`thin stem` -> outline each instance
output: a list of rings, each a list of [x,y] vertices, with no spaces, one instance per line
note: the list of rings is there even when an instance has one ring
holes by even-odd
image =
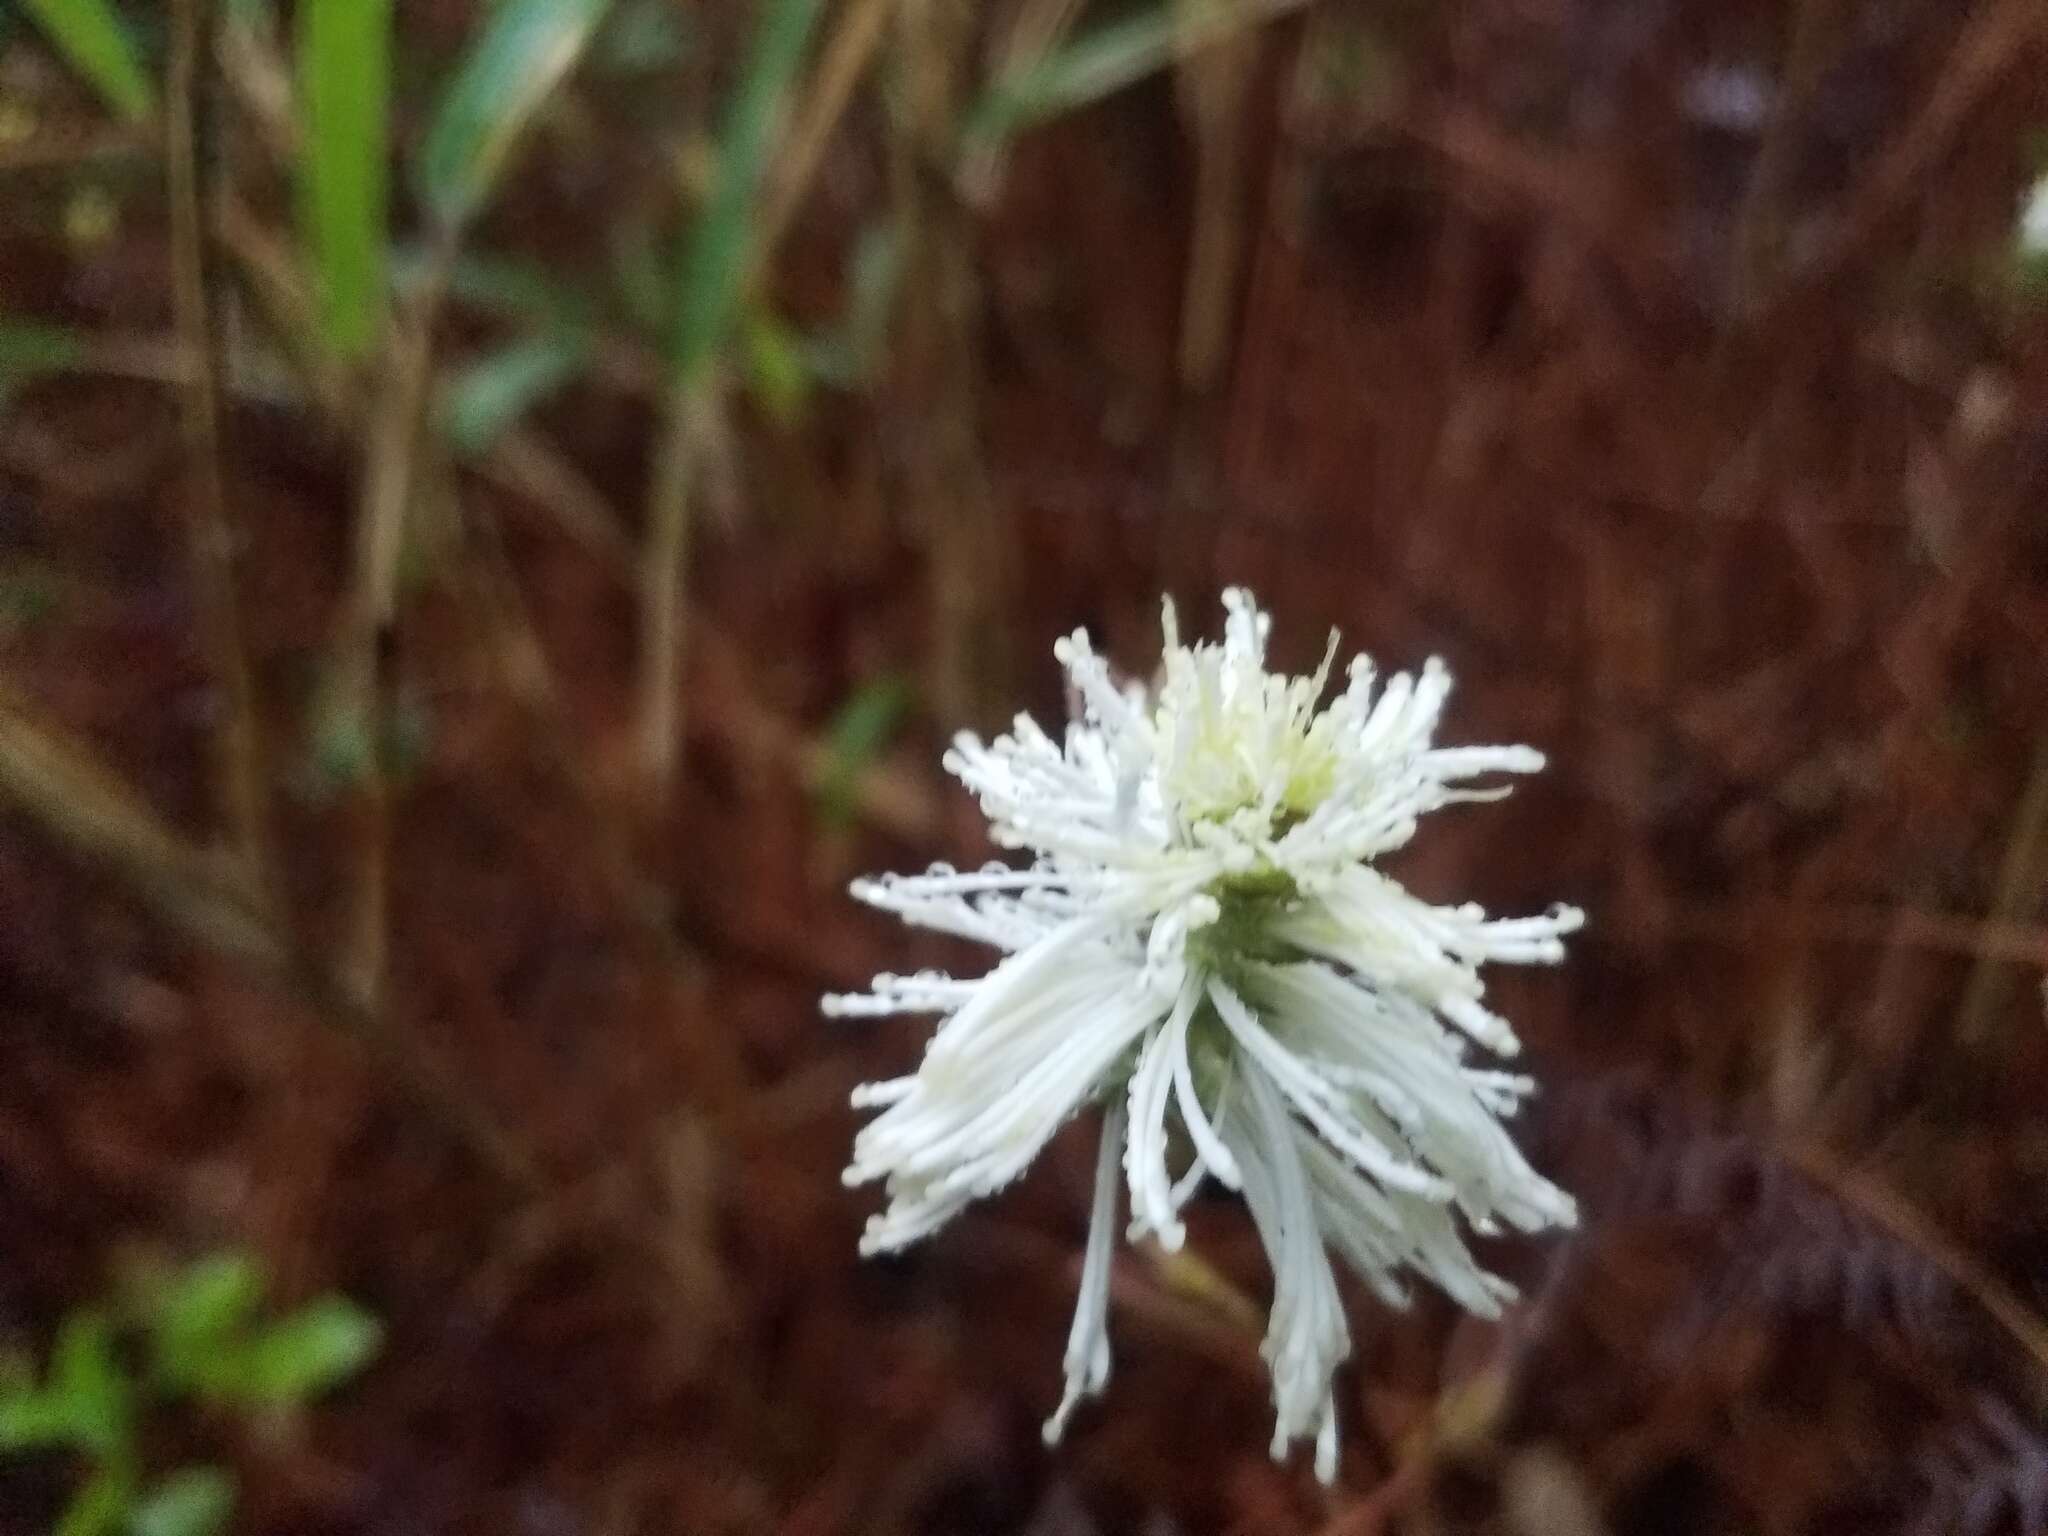
[[[2040,896],[2044,863],[2048,858],[2048,734],[2037,738],[2027,781],[2014,815],[1988,918],[1999,924],[2022,923]],[[1980,1047],[1989,1041],[2000,1010],[2010,993],[2014,967],[1987,953],[1977,954],[1957,1015],[1955,1037],[1967,1045]]]
[[[757,272],[778,245],[819,168],[825,150],[883,36],[900,0],[852,0],[823,52],[812,82],[802,94],[800,115],[788,134],[788,145],[768,186],[764,210],[758,225],[751,265]]]
[[[210,0],[175,0],[167,96],[167,171],[172,233],[171,262],[177,329],[192,365],[181,420],[187,457],[196,484],[185,499],[187,540],[203,646],[218,684],[228,695],[228,711],[215,743],[217,779],[222,815],[258,891],[270,891],[267,795],[255,688],[242,644],[234,577],[234,538],[229,518],[220,439],[219,351],[208,304],[197,146],[199,74],[210,53],[205,44],[211,28]]]
[[[666,419],[654,461],[649,493],[649,525],[640,574],[642,642],[638,713],[642,769],[654,807],[666,807],[675,779],[685,725],[680,688],[687,600],[691,493],[701,424],[715,405],[718,387],[713,369],[677,382],[668,398]]]
[[[433,334],[455,256],[452,239],[437,245],[422,287],[386,348],[387,385],[379,403],[372,407],[358,518],[355,583],[344,632],[337,679],[340,707],[368,741],[348,968],[349,980],[367,1007],[376,1007],[382,995],[388,942],[390,807],[380,745],[393,680],[399,570],[419,469],[419,452],[433,372]]]
[[[905,464],[906,500],[925,544],[933,634],[929,684],[935,709],[943,718],[976,723],[989,713],[1005,665],[1001,642],[1008,531],[994,506],[982,454],[979,390],[981,294],[972,258],[974,232],[968,211],[953,190],[959,120],[974,52],[974,10],[956,0],[902,0],[897,35],[902,81],[891,155],[891,180],[904,253],[900,325],[895,369],[905,415],[921,423],[917,441]]]
[[[212,851],[195,846],[163,823],[130,789],[102,769],[90,752],[67,738],[0,682],[0,792],[57,840],[118,875],[159,916],[206,946],[291,982],[327,1023],[376,1050],[408,1092],[435,1114],[482,1165],[514,1189],[527,1189],[535,1182],[534,1162],[517,1137],[500,1124],[461,1086],[460,1080],[324,972],[304,962],[242,870]]]

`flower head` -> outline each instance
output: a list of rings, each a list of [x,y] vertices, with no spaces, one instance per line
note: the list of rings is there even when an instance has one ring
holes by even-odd
[[[1490,920],[1477,905],[1427,905],[1374,866],[1409,840],[1425,812],[1507,792],[1474,781],[1541,768],[1529,747],[1435,747],[1434,733],[1451,682],[1438,662],[1379,684],[1362,656],[1326,704],[1336,637],[1315,675],[1294,678],[1265,669],[1269,620],[1243,590],[1229,591],[1222,644],[1182,644],[1169,602],[1157,691],[1120,687],[1080,631],[1054,648],[1081,700],[1081,715],[1056,742],[1025,715],[991,743],[963,733],[944,763],[980,800],[998,845],[1031,852],[1030,864],[857,881],[854,895],[911,923],[988,944],[1006,955],[982,977],[877,975],[869,993],[826,998],[828,1014],[934,1013],[942,1017],[915,1074],[857,1089],[854,1103],[881,1111],[858,1135],[847,1182],[884,1181],[889,1203],[867,1224],[863,1253],[899,1250],[1018,1176],[1070,1116],[1099,1101],[1104,1117],[1080,1296],[1065,1358],[1066,1394],[1045,1429],[1054,1441],[1077,1404],[1107,1382],[1107,1289],[1121,1189],[1129,1191],[1129,1235],[1180,1248],[1185,1203],[1209,1179],[1241,1193],[1275,1272],[1265,1353],[1274,1381],[1276,1458],[1297,1438],[1314,1438],[1318,1476],[1334,1477],[1337,1449],[1332,1376],[1351,1346],[1329,1254],[1332,1249],[1386,1302],[1405,1302],[1405,1275],[1420,1274],[1473,1312],[1493,1316],[1513,1289],[1478,1266],[1461,1233],[1571,1225],[1573,1200],[1527,1165],[1501,1123],[1533,1089],[1530,1079],[1467,1062],[1470,1044],[1505,1057],[1519,1048],[1509,1024],[1484,1005],[1482,962],[1555,962],[1583,915],[1561,905],[1540,916]]]

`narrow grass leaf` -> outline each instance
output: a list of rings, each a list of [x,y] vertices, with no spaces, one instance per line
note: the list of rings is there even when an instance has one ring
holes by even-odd
[[[1243,0],[1233,5],[1214,0],[1169,0],[1158,8],[1102,25],[1058,50],[996,81],[968,113],[963,138],[980,145],[1008,138],[1024,128],[1092,104],[1166,67],[1175,59],[1238,30],[1263,23],[1300,7],[1306,0]]]
[[[513,343],[458,370],[446,386],[440,417],[442,428],[459,452],[472,457],[485,451],[536,404],[574,377],[589,360],[588,339],[574,332],[529,337]]]
[[[1101,26],[1038,61],[995,82],[968,116],[967,137],[982,141],[1005,139],[1023,128],[1095,102],[1164,67],[1172,56],[1178,23],[1170,5]]]
[[[298,163],[300,228],[318,273],[324,335],[336,354],[350,358],[365,351],[379,331],[386,290],[390,69],[393,0],[303,0],[297,15],[297,60],[304,149]]]
[[[760,187],[775,132],[820,7],[819,0],[768,0],[745,69],[732,98],[721,130],[715,186],[691,231],[681,265],[675,327],[671,339],[671,364],[675,378],[691,388],[715,357],[735,315],[749,260]]]
[[[449,290],[457,299],[477,310],[526,319],[560,331],[589,331],[597,324],[597,307],[585,292],[542,263],[482,254],[465,254],[455,262],[449,273]],[[402,252],[395,263],[401,282],[415,282],[428,272],[431,257],[416,249]]]
[[[438,103],[415,165],[417,192],[444,232],[459,229],[488,198],[521,132],[578,59],[611,0],[502,0]]]
[[[110,0],[24,0],[26,10],[36,19],[52,44],[118,114],[134,122],[145,118],[155,109],[154,93],[142,69],[137,48]]]

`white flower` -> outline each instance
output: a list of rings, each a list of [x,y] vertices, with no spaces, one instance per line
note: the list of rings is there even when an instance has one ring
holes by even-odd
[[[1562,905],[1539,917],[1488,919],[1478,906],[1429,906],[1372,866],[1410,840],[1423,813],[1507,791],[1469,786],[1481,776],[1535,772],[1543,758],[1530,748],[1431,745],[1450,679],[1438,662],[1378,687],[1364,657],[1350,664],[1347,687],[1322,706],[1337,640],[1310,678],[1266,671],[1268,620],[1244,591],[1229,591],[1223,644],[1182,645],[1166,604],[1163,674],[1156,694],[1118,688],[1081,631],[1054,648],[1084,706],[1058,742],[1024,716],[991,744],[962,734],[945,764],[981,801],[998,845],[1032,850],[1033,863],[856,882],[855,896],[911,922],[1008,952],[984,977],[878,975],[870,993],[826,998],[831,1015],[942,1014],[916,1074],[859,1088],[854,1103],[882,1111],[858,1136],[846,1182],[885,1181],[889,1205],[866,1228],[863,1253],[901,1249],[1019,1176],[1067,1119],[1092,1102],[1103,1104],[1102,1139],[1077,1312],[1065,1356],[1066,1392],[1045,1433],[1056,1440],[1076,1404],[1106,1383],[1108,1288],[1120,1184],[1129,1190],[1130,1234],[1180,1248],[1184,1204],[1207,1178],[1242,1193],[1275,1273],[1265,1353],[1273,1376],[1276,1458],[1297,1438],[1314,1437],[1318,1476],[1334,1477],[1337,1447],[1332,1377],[1351,1347],[1329,1248],[1388,1303],[1405,1302],[1404,1271],[1423,1275],[1473,1312],[1494,1316],[1513,1289],[1474,1262],[1457,1218],[1482,1233],[1573,1224],[1573,1200],[1529,1167],[1500,1123],[1533,1088],[1528,1078],[1466,1064],[1468,1041],[1505,1056],[1519,1048],[1508,1023],[1484,1006],[1481,962],[1555,962],[1583,915]]]

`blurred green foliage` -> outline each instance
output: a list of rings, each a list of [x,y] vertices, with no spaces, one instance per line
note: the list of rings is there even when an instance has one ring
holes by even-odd
[[[384,306],[387,239],[392,0],[304,0],[297,16],[298,95],[302,149],[297,166],[301,226],[318,282],[325,340],[341,356],[360,356],[374,340]]]
[[[35,18],[53,45],[92,86],[115,112],[131,121],[141,121],[155,109],[155,96],[142,67],[139,52],[118,10],[107,0],[22,0],[27,11]]]
[[[483,32],[465,56],[439,102],[414,165],[414,183],[422,202],[449,239],[471,218],[489,196],[522,130],[580,55],[608,8],[610,0],[503,0],[491,14]]]
[[[813,789],[819,816],[830,825],[843,827],[853,821],[854,787],[860,776],[878,760],[898,732],[915,698],[909,678],[897,673],[888,673],[863,683],[838,710],[825,736],[825,766]]]
[[[58,1536],[204,1536],[224,1528],[234,1504],[234,1479],[221,1468],[193,1465],[146,1482],[141,1437],[149,1408],[187,1405],[245,1415],[270,1415],[309,1403],[357,1374],[373,1359],[381,1343],[382,1325],[346,1297],[325,1295],[279,1317],[265,1317],[266,1280],[257,1261],[243,1252],[224,1252],[143,1280],[119,1306],[81,1307],[62,1320],[41,1377],[23,1361],[10,1361],[0,1376],[0,1455],[69,1452],[90,1469],[54,1529]]]
[[[683,253],[670,355],[673,377],[688,388],[716,356],[739,307],[742,288],[753,251],[754,215],[776,129],[820,6],[818,0],[768,0],[743,73],[729,104],[720,135],[716,177],[712,193],[693,227]]]

